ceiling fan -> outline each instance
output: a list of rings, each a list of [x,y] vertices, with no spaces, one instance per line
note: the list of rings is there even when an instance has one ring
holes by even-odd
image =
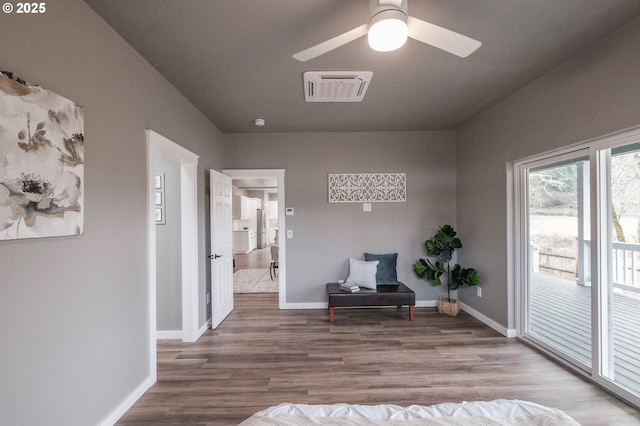
[[[422,20],[407,15],[407,0],[370,0],[370,16],[369,23],[365,24],[317,45],[294,54],[293,58],[305,62],[344,45],[358,38],[368,34],[369,46],[375,50],[383,52],[395,50],[403,45],[408,37],[433,46],[463,58],[468,56],[481,46],[481,42],[460,34]]]

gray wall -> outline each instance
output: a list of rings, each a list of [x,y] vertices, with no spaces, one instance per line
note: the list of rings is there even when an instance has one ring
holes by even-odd
[[[181,252],[181,217],[180,168],[179,164],[162,156],[158,156],[156,160],[156,173],[165,173],[165,198],[164,202],[165,218],[165,224],[156,226],[156,260],[157,324],[157,331],[182,331],[182,325],[182,272],[181,263],[182,259]]]
[[[513,281],[508,272],[513,263],[509,258],[508,202],[511,192],[508,182],[508,163],[535,154],[566,146],[613,132],[640,125],[640,18],[596,43],[555,69],[460,128],[457,133],[458,183],[457,199],[459,231],[469,243],[460,257],[464,263],[477,265],[484,280],[482,299],[477,298],[474,292],[462,292],[462,301],[503,325],[511,328],[515,326],[513,312],[508,312],[508,301],[513,298]]]
[[[85,111],[85,230],[82,236],[0,242],[0,384],[0,424],[90,425],[98,423],[142,382],[148,374],[147,211],[146,169],[147,155],[145,129],[153,129],[200,155],[198,174],[199,201],[205,199],[205,171],[211,168],[221,169],[223,163],[222,134],[87,6],[79,0],[58,0],[48,3],[46,15],[1,14],[0,67],[84,105]],[[205,286],[208,262],[202,261],[199,272],[201,301],[200,324],[206,324]],[[198,202],[199,230],[205,229],[207,204]],[[199,258],[206,260],[206,232],[200,231]]]
[[[266,134],[225,134],[225,168],[285,168],[285,190],[286,206],[295,208],[295,215],[286,217],[286,228],[294,231],[294,238],[286,240],[287,270],[287,303],[326,303],[325,283],[347,278],[349,257],[362,258],[365,251],[376,253],[398,252],[398,278],[416,291],[418,300],[434,300],[443,292],[426,281],[417,279],[411,269],[415,260],[424,255],[424,242],[441,224],[448,223],[455,225],[456,214],[455,199],[455,133],[449,131],[433,132],[322,133]],[[362,203],[328,204],[327,173],[375,173],[403,172],[407,174],[407,203],[373,203],[372,212],[362,212]]]

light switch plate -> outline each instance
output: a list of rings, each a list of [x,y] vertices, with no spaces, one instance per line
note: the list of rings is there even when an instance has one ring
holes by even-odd
[[[371,203],[363,203],[363,211],[368,212],[372,211],[372,207]]]
[[[288,216],[293,216],[294,214],[294,208],[288,207],[286,208],[285,209],[285,215]]]
[[[287,238],[293,238],[293,230],[287,230]]]

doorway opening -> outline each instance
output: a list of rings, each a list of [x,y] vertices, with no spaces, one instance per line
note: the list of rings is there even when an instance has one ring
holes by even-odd
[[[166,216],[166,193],[166,182],[158,183],[156,168],[159,160],[175,165],[178,182],[173,188],[179,188],[180,195],[174,198],[175,202],[179,202],[179,236],[178,240],[180,256],[172,260],[180,270],[179,276],[181,301],[180,306],[181,327],[172,333],[160,337],[180,338],[185,342],[195,342],[207,328],[198,328],[198,278],[197,191],[197,172],[198,156],[154,131],[147,130],[148,156],[148,248],[149,306],[150,366],[155,377],[156,359],[156,340],[158,336],[157,300],[158,292],[157,269],[158,265],[156,249],[158,240],[157,235],[157,227],[168,220]],[[159,189],[165,189],[165,193],[159,197],[155,196]]]
[[[278,293],[281,308],[286,300],[285,290],[284,239],[280,230],[284,230],[284,170],[264,169],[251,170],[227,169],[223,173],[232,178],[233,192],[234,288],[234,293]]]

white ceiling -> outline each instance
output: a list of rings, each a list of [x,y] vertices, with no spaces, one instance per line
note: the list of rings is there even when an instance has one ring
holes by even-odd
[[[366,37],[305,63],[292,59],[292,54],[367,22],[369,0],[84,0],[171,83],[225,133],[250,132],[375,131],[428,130],[454,129],[548,71],[593,42],[640,15],[640,0],[409,0],[409,14],[474,38],[483,43],[479,50],[463,59],[411,39],[399,50],[388,53],[373,52],[367,45]],[[301,74],[306,71],[373,71],[373,77],[364,100],[359,103],[305,103]],[[255,118],[265,118],[267,125],[259,128],[253,124]]]

